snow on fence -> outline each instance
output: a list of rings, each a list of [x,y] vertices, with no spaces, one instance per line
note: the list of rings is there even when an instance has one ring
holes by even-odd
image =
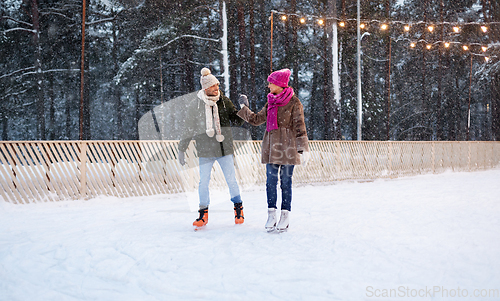
[[[186,156],[187,165],[181,166],[177,161],[178,141],[0,141],[0,197],[11,203],[25,203],[74,199],[86,199],[102,195],[124,197],[185,192],[196,190],[199,178],[196,153],[193,141],[189,146]],[[458,171],[470,171],[494,168],[500,166],[500,142],[405,142],[347,141],[310,141],[311,160],[306,167],[298,166],[294,173],[294,184],[301,184],[347,180],[362,180],[380,178],[389,178],[430,173],[440,173],[447,170]],[[243,188],[265,183],[265,166],[260,163],[260,141],[235,141],[235,161],[237,177]],[[226,189],[225,180],[219,166],[214,164],[210,187]]]

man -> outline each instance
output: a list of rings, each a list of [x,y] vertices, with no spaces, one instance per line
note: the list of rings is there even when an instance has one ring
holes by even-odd
[[[202,88],[197,94],[197,98],[188,104],[185,123],[186,125],[185,132],[179,144],[179,161],[181,165],[185,164],[185,152],[191,140],[195,139],[199,162],[200,175],[199,190],[199,217],[192,223],[197,228],[205,226],[208,221],[208,208],[210,203],[209,188],[212,166],[217,160],[223,172],[230,191],[231,200],[234,205],[235,223],[241,225],[244,221],[243,208],[238,185],[236,180],[233,156],[233,140],[230,125],[240,126],[245,122],[237,115],[237,111],[229,98],[225,97],[219,89],[219,82],[208,68],[202,68],[200,81]]]

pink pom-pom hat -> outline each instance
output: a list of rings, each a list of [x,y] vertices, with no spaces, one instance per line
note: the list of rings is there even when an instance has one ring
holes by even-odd
[[[277,71],[273,72],[269,75],[267,80],[268,82],[284,88],[288,87],[289,79],[290,79],[291,71],[288,69],[282,69]]]

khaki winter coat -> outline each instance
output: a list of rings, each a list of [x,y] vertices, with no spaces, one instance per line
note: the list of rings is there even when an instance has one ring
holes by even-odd
[[[268,132],[266,129],[262,143],[262,152],[261,163],[266,164],[293,165],[300,165],[300,158],[299,151],[309,151],[308,140],[304,118],[303,107],[299,99],[294,95],[287,105],[278,108],[278,129]],[[237,115],[252,125],[257,126],[262,124],[267,121],[267,114],[268,102],[259,113],[254,113],[246,106],[239,111]]]

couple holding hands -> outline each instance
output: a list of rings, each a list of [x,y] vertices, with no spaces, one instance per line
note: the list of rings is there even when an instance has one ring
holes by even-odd
[[[234,205],[235,223],[241,225],[244,221],[242,201],[238,184],[236,180],[233,156],[233,141],[230,126],[241,126],[245,121],[252,125],[256,126],[266,123],[266,127],[261,148],[262,154],[261,163],[266,164],[266,189],[268,209],[268,219],[265,225],[267,231],[287,231],[289,224],[289,214],[291,210],[292,190],[292,176],[295,165],[306,164],[310,157],[307,135],[302,104],[289,84],[291,72],[288,68],[273,72],[267,78],[270,92],[267,96],[267,102],[261,110],[256,114],[249,109],[249,103],[246,95],[241,95],[238,100],[241,109],[236,109],[230,99],[223,95],[219,88],[219,80],[206,68],[202,68],[200,81],[202,88],[197,94],[197,99],[187,108],[192,115],[186,122],[185,134],[179,145],[179,154],[178,158],[181,165],[185,164],[185,152],[191,140],[195,140],[199,161],[200,172],[199,193],[199,216],[192,224],[197,228],[205,226],[208,222],[208,208],[210,203],[209,184],[213,164],[217,161],[222,170],[229,188],[231,199]],[[277,191],[278,177],[281,182],[282,198],[280,220],[277,219]]]

